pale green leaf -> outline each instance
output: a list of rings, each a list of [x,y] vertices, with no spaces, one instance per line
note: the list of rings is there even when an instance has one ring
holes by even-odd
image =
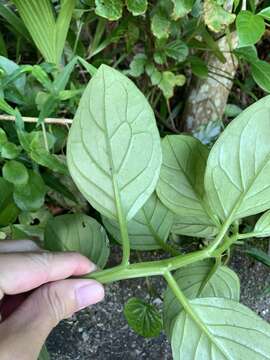
[[[25,185],[28,181],[29,177],[27,169],[22,163],[15,160],[12,160],[5,163],[2,169],[3,177],[8,181],[14,184],[15,185]]]
[[[175,272],[174,277],[183,292],[188,299],[202,298],[207,297],[214,297],[225,298],[237,301],[239,301],[240,295],[240,285],[238,277],[235,272],[225,266],[220,266],[213,275],[208,278],[210,272],[214,266],[214,262],[210,260],[206,261],[200,262],[188,266]],[[170,288],[168,287],[164,295],[163,316],[164,328],[166,333],[169,337],[171,336],[175,319],[182,309],[182,307]]]
[[[251,68],[252,72],[251,73],[256,83],[265,91],[269,93],[270,91],[270,63],[260,60],[258,60],[251,63]]]
[[[259,237],[269,237],[270,235],[270,210],[269,210],[263,214],[256,223],[256,224],[253,231],[255,233],[254,236]]]
[[[120,200],[121,197],[122,209],[128,220],[132,218],[148,199],[154,190],[158,179],[161,163],[161,149],[159,135],[152,109],[143,95],[131,81],[119,72],[103,64],[90,82],[83,95],[69,134],[67,149],[67,159],[70,172],[77,186],[86,198],[101,214],[113,219],[117,219]]]
[[[148,4],[148,0],[126,0],[127,7],[130,12],[135,16],[144,14],[146,12]]]
[[[183,135],[169,135],[164,138],[162,142],[163,160],[160,176],[157,188],[157,193],[162,202],[173,212],[181,217],[194,218],[194,224],[201,223],[202,219],[208,223],[214,225],[213,221],[210,219],[208,206],[204,198],[204,187],[203,180],[208,153],[208,148],[198,140],[189,136]]]
[[[1,157],[5,158],[6,159],[13,159],[17,158],[21,151],[21,147],[16,145],[16,144],[10,142],[6,142],[0,146]]]
[[[96,8],[95,12],[98,15],[112,21],[117,20],[122,17],[123,5],[123,1],[121,0],[105,0],[107,1],[101,0],[95,0]]]
[[[173,213],[163,205],[154,192],[143,207],[138,212],[133,219],[128,222],[128,230],[131,248],[137,250],[152,250],[160,248],[160,243],[165,243],[168,237],[173,221]],[[115,239],[121,244],[121,236],[118,222],[103,217],[103,222],[106,228]]]
[[[45,229],[44,240],[45,248],[52,251],[76,251],[86,256],[101,268],[102,268],[106,265],[109,255],[109,244],[106,233],[101,225],[94,219],[84,214],[68,214],[55,217],[49,220]]]
[[[190,12],[191,12],[193,6],[195,2],[194,0],[172,0],[174,7],[172,15],[172,17],[175,21],[176,20],[186,15]]]
[[[151,20],[151,28],[153,35],[157,37],[158,39],[167,38],[169,37],[171,25],[170,19],[167,16],[167,15],[163,9],[158,9],[158,10],[153,16]]]
[[[263,9],[256,15],[258,15],[264,18],[265,20],[270,21],[270,7],[267,7]]]
[[[169,43],[164,47],[164,51],[167,56],[176,60],[179,62],[184,62],[188,56],[189,50],[188,46],[182,41],[180,40],[175,40]]]
[[[239,41],[239,47],[242,47],[251,45],[255,44],[259,41],[263,34],[265,30],[265,26],[264,21],[262,17],[258,15],[256,15],[249,11],[241,11],[238,15],[236,19],[236,27],[238,35]]]
[[[270,208],[270,189],[268,180],[270,175],[270,97],[265,97],[249,107],[231,122],[224,131],[213,147],[209,155],[205,177],[205,185],[207,197],[210,202],[212,208],[222,221],[227,220],[228,222],[264,211]]]
[[[182,86],[185,84],[186,80],[185,76],[181,74],[180,75],[176,75],[173,73],[169,71],[163,71],[162,74],[160,82],[157,84],[163,93],[164,97],[168,99],[172,97],[174,93],[174,88],[177,86]]]
[[[162,319],[160,314],[158,310],[155,306],[144,301],[138,298],[131,298],[125,305],[124,309],[124,313],[128,323],[131,328],[137,333],[142,336],[147,337],[145,338],[155,337],[159,335],[162,329]]]
[[[0,69],[2,69],[4,70],[6,74],[11,75],[14,71],[19,69],[20,67],[14,62],[9,59],[4,57],[5,56],[0,56]],[[22,75],[20,78],[16,79],[13,83],[18,90],[19,91],[22,93],[23,93],[25,84],[26,83],[26,79],[25,75]]]
[[[216,32],[221,32],[221,31],[226,29],[230,24],[234,22],[235,18],[235,15],[227,11],[215,0],[205,0],[204,3],[204,18],[205,22],[211,31]]]
[[[175,215],[173,225],[170,231],[175,234],[189,236],[191,237],[208,238],[212,237],[218,233],[218,229],[207,215],[202,215],[194,217],[195,216],[186,217],[188,216],[183,216]]]
[[[131,61],[130,66],[129,74],[134,77],[138,77],[142,75],[144,72],[145,66],[147,62],[147,58],[145,54],[141,53],[134,56],[133,60]]]
[[[257,360],[265,360],[270,359],[270,326],[248,308],[232,300],[216,298],[205,298],[190,301],[190,312],[182,311],[176,320],[173,330],[172,341],[173,360],[244,360],[248,359]]]

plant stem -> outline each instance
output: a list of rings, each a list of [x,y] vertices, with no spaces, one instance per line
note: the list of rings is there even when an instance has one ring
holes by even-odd
[[[238,239],[245,239],[255,237],[259,235],[254,232],[249,232],[251,233],[237,234]]]
[[[49,124],[54,124],[63,125],[72,124],[73,119],[55,118],[45,118],[44,121],[44,123]],[[15,121],[16,119],[16,117],[15,116],[5,115],[0,115],[0,121]],[[22,118],[24,122],[33,123],[37,123],[38,119],[34,117],[22,117]]]
[[[46,129],[44,122],[41,123],[42,130],[44,141],[45,147],[47,151],[48,152],[49,152],[49,148]]]

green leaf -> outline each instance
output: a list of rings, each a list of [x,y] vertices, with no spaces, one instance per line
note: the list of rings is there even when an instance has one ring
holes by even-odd
[[[205,62],[205,61],[198,57],[193,56],[189,58],[189,59],[191,66],[192,73],[198,77],[204,79],[208,77],[208,68],[206,63]]]
[[[141,53],[136,55],[135,55],[133,59],[130,64],[130,67],[129,74],[134,77],[138,77],[142,75],[144,72],[145,66],[147,62],[147,58],[145,54]]]
[[[186,297],[191,300],[197,298],[214,297],[225,298],[237,301],[239,301],[240,295],[240,285],[238,277],[235,272],[225,266],[220,266],[213,275],[208,278],[209,274],[213,268],[214,262],[210,260],[207,260],[190,265],[175,272],[174,277]],[[167,335],[171,337],[175,320],[182,309],[179,301],[169,287],[168,287],[164,294],[163,317],[164,328]]]
[[[188,56],[189,50],[188,46],[182,41],[180,40],[174,40],[166,45],[164,48],[165,54],[169,57],[179,62],[184,62]]]
[[[13,143],[9,142],[7,142],[0,146],[1,154],[1,156],[6,159],[12,159],[17,158],[21,151],[21,147],[18,146]]]
[[[137,333],[142,336],[147,337],[145,338],[155,337],[159,335],[162,329],[162,320],[161,316],[159,312],[155,306],[144,301],[138,298],[131,298],[125,305],[124,310],[124,314],[130,327]]]
[[[9,59],[2,56],[0,56],[0,68],[2,68],[5,72],[6,74],[11,75],[16,70],[21,68],[14,62]],[[19,92],[20,91],[22,94],[24,91],[24,87],[26,82],[26,78],[24,74],[23,76],[22,76],[13,82],[13,83]]]
[[[46,149],[36,148],[38,149],[32,149],[29,154],[32,160],[33,160],[40,165],[41,165],[50,169],[53,171],[58,172],[65,175],[68,175],[68,169],[65,163],[59,159],[57,155],[53,154],[50,154]]]
[[[185,16],[191,11],[193,6],[195,2],[194,0],[172,0],[174,7],[172,15],[172,17],[174,20],[178,20],[180,18]]]
[[[243,59],[251,63],[258,61],[258,56],[256,47],[254,45],[250,45],[252,46],[249,46],[238,48],[234,50],[234,53],[238,58]]]
[[[109,244],[106,233],[101,225],[94,219],[84,214],[69,214],[58,216],[49,220],[45,228],[44,241],[45,248],[52,251],[76,251],[86,256],[101,268],[102,268],[106,265],[109,255]]]
[[[11,237],[13,240],[17,240],[30,239],[35,241],[36,240],[43,242],[44,236],[44,227],[40,225],[31,225],[13,224],[11,227]]]
[[[18,215],[19,211],[19,210],[15,204],[13,198],[13,189],[14,189],[13,185],[1,177],[0,178],[0,191],[1,195],[0,200],[0,226],[6,226],[12,224],[16,219]]]
[[[207,197],[212,208],[222,221],[227,220],[228,224],[237,219],[265,211],[270,208],[270,189],[268,179],[270,175],[270,144],[269,140],[270,134],[270,97],[265,97],[249,107],[244,111],[230,123],[221,135],[213,147],[209,155],[205,177],[205,185]]]
[[[144,14],[146,12],[148,4],[148,0],[126,0],[127,7],[130,12],[135,16]]]
[[[259,60],[257,61],[256,61],[251,64],[251,68],[252,72],[251,73],[255,82],[266,92],[270,92],[270,65],[268,62]]]
[[[270,7],[267,7],[263,9],[256,15],[262,16],[261,17],[264,19],[268,21],[270,21]]]
[[[151,30],[154,36],[158,38],[158,39],[167,38],[169,37],[171,25],[170,19],[167,16],[167,15],[163,9],[158,9],[158,10],[153,16],[151,20]]]
[[[180,75],[176,75],[173,73],[169,71],[163,71],[162,74],[161,80],[158,84],[158,86],[161,90],[162,91],[164,96],[168,99],[172,97],[174,93],[174,90],[175,86],[182,86],[185,84],[186,80],[185,76],[181,74]]]
[[[196,218],[193,216],[187,217],[189,216],[181,216],[175,215],[173,225],[170,231],[175,234],[201,238],[208,238],[212,237],[217,234],[218,229],[213,223],[209,217],[205,216],[197,216]]]
[[[242,110],[239,106],[234,104],[230,104],[228,103],[225,108],[224,113],[224,115],[228,117],[233,118],[239,115],[242,111]]]
[[[1,146],[7,143],[8,141],[8,140],[7,136],[5,132],[1,127],[0,129],[0,148],[1,150]]]
[[[258,261],[269,267],[270,267],[270,257],[267,253],[260,249],[253,247],[249,249],[244,252]]]
[[[241,11],[238,15],[236,19],[236,27],[239,39],[239,47],[242,47],[252,45],[257,43],[260,39],[264,33],[265,29],[265,26],[264,21],[262,17],[258,15],[254,15],[252,12],[248,11]]]
[[[5,163],[2,169],[3,177],[8,181],[14,184],[15,185],[25,185],[28,181],[29,177],[27,169],[23,164],[15,160],[12,160]]]
[[[159,200],[154,192],[143,207],[138,212],[133,219],[128,222],[128,229],[129,237],[132,249],[145,251],[149,250],[160,249],[160,243],[166,243],[173,221],[173,215]],[[106,228],[115,239],[117,241],[121,244],[121,236],[118,222],[103,217],[103,222]]]
[[[39,355],[38,360],[50,360],[51,358],[48,351],[47,350],[46,346],[44,344],[42,348],[42,349]]]
[[[39,174],[33,171],[29,171],[29,180],[27,184],[23,185],[17,185],[14,192],[14,199],[16,204],[21,210],[26,211],[34,211],[39,209],[43,205],[46,191],[44,182]]]
[[[161,163],[161,152],[160,139],[152,109],[143,95],[131,81],[119,72],[103,64],[90,82],[83,95],[69,134],[67,149],[67,157],[70,173],[79,189],[86,198],[101,214],[117,220],[120,206],[129,221],[144,204],[154,190],[158,179]]]
[[[163,160],[159,181],[157,187],[157,193],[161,201],[174,213],[182,217],[194,217],[194,224],[203,219],[208,223],[214,225],[209,216],[210,211],[204,197],[204,187],[203,180],[208,153],[208,148],[198,140],[189,136],[183,135],[169,135],[164,138],[162,142]]]
[[[98,15],[112,21],[120,19],[122,15],[123,7],[123,1],[121,0],[105,0],[107,1],[101,0],[95,0],[96,8],[95,12]]]
[[[270,210],[269,210],[263,214],[256,223],[256,224],[253,231],[256,234],[253,236],[258,237],[269,237],[270,235]]]
[[[220,32],[226,29],[229,25],[233,23],[235,19],[235,15],[227,11],[215,0],[205,0],[204,3],[204,18],[205,22],[211,31],[216,32]]]
[[[270,349],[270,326],[248,308],[232,300],[215,298],[205,298],[190,301],[190,312],[182,311],[176,320],[173,331],[172,340],[172,345],[173,359],[178,360],[182,359],[189,360],[199,359],[210,360],[221,360],[228,359],[232,360],[241,359],[263,360],[269,359]]]

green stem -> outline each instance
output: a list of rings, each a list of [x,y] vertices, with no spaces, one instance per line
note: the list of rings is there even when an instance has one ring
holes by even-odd
[[[198,291],[197,296],[198,297],[200,296],[202,292],[205,288],[209,281],[214,275],[219,267],[221,262],[221,258],[220,256],[216,258],[215,263],[212,267],[211,269],[205,277]]]
[[[237,234],[238,239],[245,239],[260,236],[254,232],[249,232],[251,233]]]
[[[48,153],[49,151],[49,147],[48,142],[46,129],[44,121],[43,120],[41,124],[42,130],[44,141],[45,147]]]

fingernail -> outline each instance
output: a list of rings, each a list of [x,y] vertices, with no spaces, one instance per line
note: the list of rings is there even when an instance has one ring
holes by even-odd
[[[76,289],[76,295],[78,307],[78,310],[82,309],[90,305],[91,305],[95,304],[104,299],[104,289],[102,285],[94,281],[89,284],[81,286],[80,287]]]

